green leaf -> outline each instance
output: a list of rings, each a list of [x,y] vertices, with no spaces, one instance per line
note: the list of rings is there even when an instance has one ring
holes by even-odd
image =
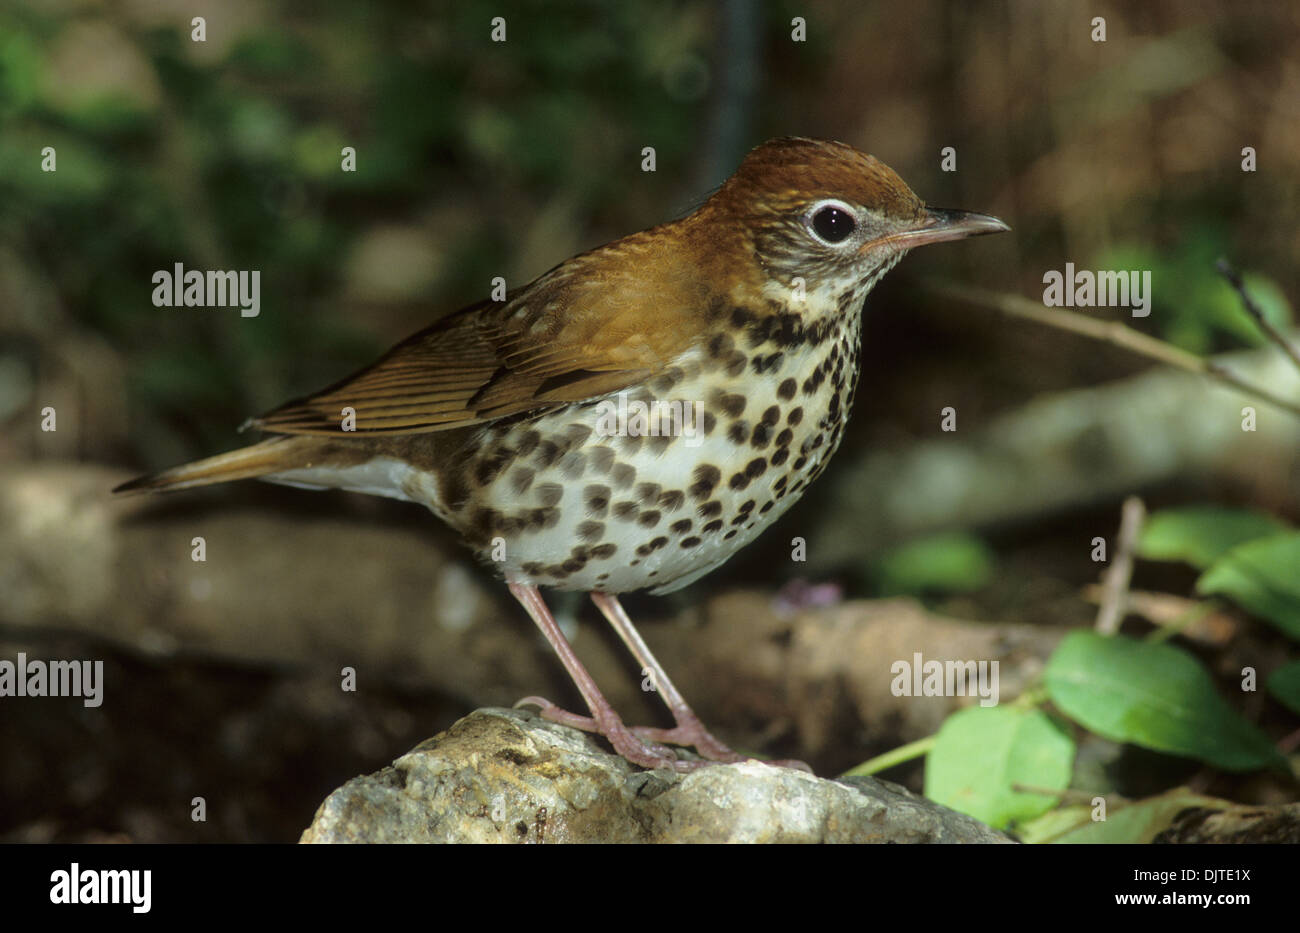
[[[875,565],[875,576],[881,591],[886,595],[913,594],[925,591],[966,592],[979,589],[988,583],[994,569],[994,560],[988,547],[976,537],[961,532],[933,536],[907,543],[884,554]]]
[[[1224,595],[1252,613],[1273,624],[1293,639],[1300,640],[1300,531],[1249,541],[1234,548],[1219,559],[1197,581],[1197,591],[1206,595]]]
[[[1210,310],[1211,318],[1217,326],[1248,346],[1264,346],[1270,341],[1244,307],[1239,294],[1222,276],[1217,276],[1217,281],[1208,283],[1203,296]],[[1259,274],[1246,272],[1242,275],[1243,286],[1269,324],[1285,331],[1291,326],[1291,309],[1282,288],[1270,278]]]
[[[1274,672],[1268,679],[1265,685],[1268,692],[1276,699],[1294,713],[1300,716],[1300,660],[1285,665]]]
[[[331,124],[317,124],[308,128],[297,131],[293,137],[292,148],[294,166],[306,176],[314,181],[334,181],[343,175],[340,169],[342,157],[341,149],[348,143],[339,128]]]
[[[1056,841],[1059,836],[1091,822],[1092,807],[1079,804],[1055,808],[1017,827],[1016,835],[1023,844],[1038,844]]]
[[[927,758],[924,794],[931,799],[1000,828],[1038,816],[1054,806],[1056,797],[1013,790],[1015,784],[1061,791],[1068,786],[1075,743],[1042,710],[1000,707],[972,707],[955,713],[945,721]]]
[[[1232,254],[1231,242],[1222,226],[1187,225],[1175,249],[1157,252],[1135,244],[1122,244],[1100,252],[1086,267],[1096,269],[1151,270],[1155,313],[1150,320],[1166,339],[1199,355],[1230,347],[1267,345],[1268,340],[1242,306],[1239,294],[1215,269],[1215,259]],[[1269,322],[1285,330],[1293,316],[1283,287],[1267,276],[1243,270],[1244,286]]]
[[[1072,631],[1053,652],[1043,676],[1051,700],[1064,713],[1101,737],[1204,761],[1232,772],[1285,764],[1266,735],[1241,716],[1220,697],[1211,678],[1193,657],[1174,646],[1135,641],[1124,637],[1105,637],[1090,631]]]
[[[1178,814],[1192,808],[1224,809],[1234,806],[1231,802],[1197,794],[1184,787],[1173,789],[1157,796],[1138,801],[1120,803],[1108,808],[1105,820],[1092,821],[1090,808],[1081,808],[1084,818],[1077,821],[1075,828],[1053,835],[1040,831],[1036,832],[1034,841],[1073,844],[1147,844],[1171,825]]]
[[[1138,542],[1138,555],[1155,560],[1184,561],[1204,570],[1223,554],[1240,544],[1261,537],[1271,536],[1287,529],[1287,525],[1274,517],[1258,512],[1207,506],[1165,510],[1155,513],[1147,521]]]
[[[44,57],[38,40],[21,29],[11,30],[4,28],[6,34],[0,42],[0,110],[26,111],[36,101],[39,95]],[[4,26],[9,27],[13,22],[6,22]]]

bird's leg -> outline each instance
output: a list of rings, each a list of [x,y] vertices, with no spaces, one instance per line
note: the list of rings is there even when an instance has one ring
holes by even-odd
[[[528,697],[516,704],[534,703],[540,707],[540,714],[548,720],[596,732],[605,737],[622,757],[635,764],[648,768],[671,768],[678,771],[689,771],[703,763],[678,760],[671,750],[662,746],[645,742],[628,728],[607,701],[559,628],[535,585],[509,583],[509,590],[523,606],[551,645],[582,695],[592,714],[590,718],[566,712],[547,700],[537,697]]]
[[[677,725],[672,729],[658,729],[654,727],[635,727],[633,731],[642,738],[694,747],[704,757],[712,761],[733,762],[745,760],[745,756],[733,751],[709,732],[675,687],[634,626],[615,595],[593,592],[590,597],[609,622],[645,672],[649,673],[653,686],[674,716]]]
[[[746,756],[734,751],[711,734],[686,702],[641,637],[615,595],[593,592],[591,598],[644,670],[650,673],[653,684],[675,719],[677,725],[670,730],[651,727],[633,727],[631,731],[641,738],[660,743],[666,742],[692,747],[708,760],[719,762],[733,762],[749,760],[751,756]],[[812,772],[808,765],[799,761],[774,761],[769,763]]]

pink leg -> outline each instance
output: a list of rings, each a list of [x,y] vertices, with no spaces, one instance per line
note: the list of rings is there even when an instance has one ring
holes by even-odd
[[[607,701],[555,622],[536,586],[511,583],[508,588],[526,610],[550,643],[583,697],[592,714],[590,719],[565,712],[543,698],[529,697],[516,704],[535,703],[541,707],[541,715],[549,720],[597,732],[610,741],[616,752],[630,762],[650,769],[669,768],[680,771],[690,770],[702,763],[679,761],[669,749],[655,745],[648,745],[629,730]]]
[[[676,724],[674,728],[635,727],[631,730],[642,739],[694,747],[705,759],[720,762],[735,762],[751,759],[732,750],[709,732],[681,695],[641,637],[615,595],[593,592],[590,597],[610,623],[643,669],[649,671],[657,690],[674,717]],[[812,772],[807,764],[797,761],[775,761],[770,763]]]

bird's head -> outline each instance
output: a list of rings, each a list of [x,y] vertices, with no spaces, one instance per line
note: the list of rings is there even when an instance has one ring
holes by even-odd
[[[781,300],[783,291],[799,288],[813,306],[839,306],[843,298],[862,297],[910,249],[922,245],[1011,229],[999,219],[984,214],[927,208],[895,172],[879,160],[844,143],[791,137],[769,140],[751,151],[733,175],[699,211],[711,233],[749,256],[767,297]]]

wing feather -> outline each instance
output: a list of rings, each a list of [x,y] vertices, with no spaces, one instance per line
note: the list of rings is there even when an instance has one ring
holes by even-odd
[[[396,345],[374,364],[317,393],[286,404],[252,421],[256,427],[277,434],[336,435],[341,429],[345,408],[354,410],[356,434],[407,434],[440,431],[595,398],[630,387],[671,362],[698,334],[690,323],[699,320],[690,292],[677,284],[687,278],[670,260],[653,229],[572,259],[500,302],[484,302],[462,309]]]

